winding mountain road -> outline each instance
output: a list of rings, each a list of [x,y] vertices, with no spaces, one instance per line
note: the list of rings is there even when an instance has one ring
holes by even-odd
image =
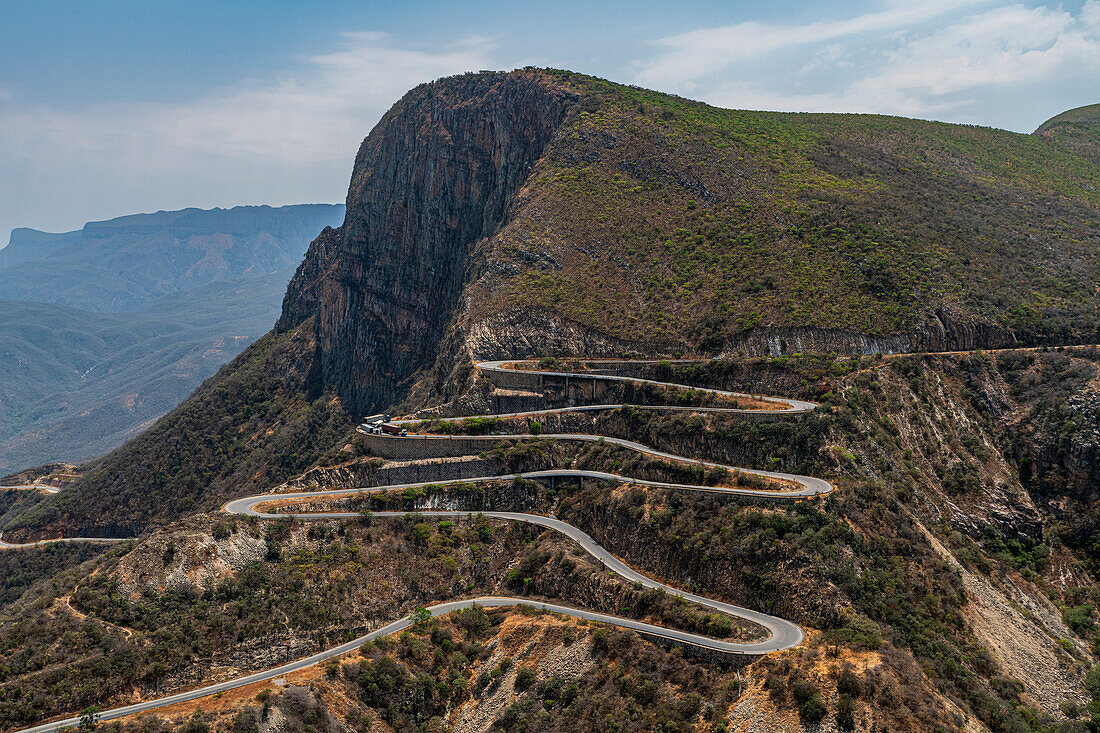
[[[101,538],[81,537],[59,538],[23,543],[10,543],[3,540],[2,533],[0,531],[0,550],[7,550],[30,549],[56,543],[72,543],[77,542],[82,543],[107,544],[124,541],[124,539],[112,538]],[[29,491],[38,491],[49,494],[55,494],[59,492],[59,488],[41,484],[28,484],[24,485],[6,485],[0,486],[0,491],[12,490]]]
[[[262,505],[302,503],[397,489],[526,478],[531,479],[559,477],[591,478],[674,490],[726,494],[764,500],[793,500],[824,496],[835,489],[827,480],[813,477],[738,467],[686,458],[621,438],[575,433],[461,436],[462,439],[488,440],[533,438],[578,441],[601,441],[660,458],[738,473],[753,474],[782,482],[777,490],[681,484],[631,478],[606,472],[574,469],[558,469],[464,479],[294,493],[272,493],[232,500],[222,506],[225,513],[269,519],[292,517],[303,520],[345,519],[359,516],[352,512],[267,512]],[[427,607],[434,617],[472,606],[494,607],[523,605],[636,630],[644,634],[731,655],[756,655],[793,648],[805,637],[799,625],[774,616],[691,593],[653,579],[624,563],[581,529],[553,517],[519,512],[484,511],[479,513],[491,518],[528,523],[553,530],[570,538],[607,568],[627,580],[761,626],[770,634],[764,641],[732,642],[665,628],[625,618],[520,598],[490,596],[445,602]],[[109,720],[199,698],[282,676],[349,652],[370,640],[395,633],[413,625],[409,615],[349,642],[275,668],[209,686],[99,713],[99,720]],[[682,389],[687,388],[717,396],[779,403],[774,409],[758,410],[720,407],[630,406],[648,410],[784,415],[816,409],[815,403],[675,384],[623,376],[528,369],[527,373],[536,375],[638,383]],[[612,410],[626,406],[607,404],[478,416],[506,419],[585,411]],[[31,727],[19,733],[50,733],[79,722],[72,718]],[[508,371],[515,362],[494,361],[476,365],[488,374]],[[471,511],[421,510],[422,515],[437,518],[470,516]],[[412,434],[404,436],[387,436],[387,440],[447,440],[453,436]],[[379,511],[374,517],[403,517],[407,512]],[[394,424],[415,425],[422,420],[399,420]],[[102,541],[95,538],[69,538],[63,541]],[[457,423],[470,417],[443,418]]]
[[[8,550],[29,549],[59,543],[76,543],[109,544],[127,541],[132,538],[108,538],[86,537],[75,537],[57,538],[35,541],[24,543],[11,543],[7,542],[2,539],[2,533],[0,533],[0,550]]]
[[[23,485],[0,485],[0,490],[12,490],[35,491],[39,491],[50,494],[55,494],[59,492],[58,488],[42,484],[25,484]]]

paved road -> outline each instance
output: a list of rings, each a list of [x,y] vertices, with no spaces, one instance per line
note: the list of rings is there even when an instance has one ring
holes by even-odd
[[[490,607],[523,605],[610,624],[728,654],[755,655],[792,648],[800,643],[805,635],[798,625],[777,617],[677,589],[653,579],[625,564],[578,527],[550,517],[525,512],[479,512],[491,518],[523,522],[548,528],[569,537],[611,571],[633,582],[760,625],[770,633],[767,639],[755,642],[729,642],[656,626],[629,619],[552,604],[505,597],[483,597],[447,602],[428,607],[434,617],[476,605]],[[565,434],[461,436],[465,439],[498,441],[504,438],[533,438],[584,441],[602,441],[657,457],[789,481],[797,487],[772,490],[680,484],[631,478],[605,472],[571,469],[557,469],[447,481],[408,483],[386,486],[262,495],[233,500],[223,505],[224,512],[270,519],[292,516],[304,520],[346,519],[359,516],[352,512],[272,513],[259,511],[255,507],[271,501],[289,502],[304,501],[442,484],[470,483],[521,478],[575,477],[617,481],[676,490],[709,492],[776,500],[789,500],[822,496],[835,490],[830,483],[820,478],[730,466],[682,457],[624,439],[586,434]],[[408,615],[357,639],[285,665],[217,684],[103,712],[98,719],[109,720],[199,698],[287,674],[354,650],[367,641],[400,631],[412,625]],[[816,403],[696,387],[691,388],[721,396],[764,399],[787,407],[764,410],[661,406],[633,406],[645,410],[683,410],[720,413],[747,412],[779,415],[804,412],[817,408]],[[596,405],[475,417],[523,417],[568,412],[618,409],[624,405]],[[578,377],[610,381],[628,381],[680,388],[684,385],[612,375],[598,375],[543,371],[544,375]],[[43,733],[78,724],[78,719],[72,718],[31,727],[19,733]],[[419,513],[436,518],[469,516],[471,512],[426,510]],[[478,367],[487,372],[503,372],[511,362],[479,362]],[[451,436],[411,435],[386,437],[393,440],[444,440]],[[375,517],[402,517],[406,512],[374,512]],[[118,541],[95,538],[69,538],[55,541]],[[409,426],[422,420],[401,420],[395,422]],[[0,548],[19,547],[1,542]],[[470,417],[449,418],[459,422]]]
[[[0,485],[0,490],[15,490],[38,491],[46,493],[55,494],[59,492],[58,488],[41,484],[31,484],[27,485]]]
[[[5,550],[28,549],[56,543],[81,543],[108,544],[126,541],[130,538],[106,538],[84,537],[72,537],[49,539],[25,543],[8,543],[2,539],[2,533],[0,533],[0,550]]]
[[[683,591],[653,579],[628,566],[579,528],[555,518],[533,514],[514,512],[485,511],[477,513],[486,517],[527,523],[552,529],[570,538],[609,569],[629,581],[652,589],[656,589],[729,615],[756,623],[768,630],[770,636],[763,641],[747,643],[732,643],[665,629],[665,635],[708,649],[730,653],[756,655],[790,648],[802,642],[803,633],[800,627],[788,621],[766,614]],[[334,496],[346,496],[356,494],[345,489],[289,495],[265,495],[228,502],[223,508],[225,512],[269,519],[277,519],[289,516],[304,520],[356,518],[359,514],[352,512],[292,513],[268,513],[257,511],[255,506],[275,499],[282,500],[302,498],[309,500]],[[472,512],[445,510],[420,510],[420,515],[436,518],[454,518],[471,516]],[[408,512],[396,511],[373,512],[373,517],[404,517]],[[630,620],[607,616],[611,623]],[[363,490],[367,492],[385,491],[383,487]]]
[[[25,543],[10,543],[3,540],[2,533],[0,531],[0,550],[29,549],[59,542],[81,542],[105,544],[124,541],[120,539],[110,538],[96,538],[76,537],[51,539]],[[51,486],[39,484],[0,486],[0,491],[9,490],[39,491],[50,494],[57,494],[61,490]]]
[[[302,659],[250,675],[201,688],[102,712],[97,716],[99,721],[106,721],[153,710],[173,704],[190,701],[257,682],[274,679],[355,650],[365,642],[396,633],[412,626],[411,618],[406,616],[360,637]],[[437,604],[427,607],[432,616],[440,616],[475,606],[486,608],[524,606],[633,629],[642,633],[686,643],[701,641],[722,644],[707,638],[631,620],[554,604],[509,597],[486,596]],[[28,728],[16,733],[53,733],[64,727],[73,727],[79,724],[79,718],[73,717]]]
[[[773,402],[788,403],[788,407],[781,410],[722,410],[737,412],[804,412],[817,408],[815,403],[785,398],[699,387],[626,376],[553,371],[538,369],[524,369],[524,373],[547,376],[595,379],[600,381],[627,382],[682,389],[686,388],[720,396],[738,398],[746,398]],[[515,371],[508,366],[518,364],[529,364],[533,366],[534,362],[523,360],[479,361],[476,366],[484,372],[502,372]],[[658,361],[630,360],[605,360],[605,363],[635,364],[658,363]],[[674,360],[678,363],[698,363],[698,360]],[[602,360],[581,360],[596,363]]]
[[[706,468],[724,469],[734,473],[743,473],[792,482],[798,485],[798,489],[750,489],[674,483],[639,479],[606,472],[574,469],[554,469],[490,477],[477,477],[469,479],[427,482],[389,487],[395,488],[458,483],[480,482],[493,479],[520,478],[579,477],[612,480],[653,487],[692,491],[703,491],[775,500],[788,500],[817,497],[831,493],[836,488],[824,479],[780,472],[730,466],[724,464],[691,459],[655,449],[633,441],[612,437],[567,433],[542,433],[471,436],[467,435],[457,436],[465,440],[476,440],[498,442],[504,439],[552,439],[591,442],[619,445],[651,456],[686,462]],[[404,436],[380,436],[396,440],[444,441],[455,436],[439,435],[410,435]],[[705,408],[694,408],[698,411],[706,411]]]

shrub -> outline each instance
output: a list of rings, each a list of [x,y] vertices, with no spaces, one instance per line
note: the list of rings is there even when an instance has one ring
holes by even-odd
[[[835,715],[837,725],[841,730],[848,731],[854,730],[855,724],[854,713],[852,699],[848,694],[842,694],[838,697],[836,713]]]
[[[804,680],[798,680],[791,685],[791,693],[798,707],[800,717],[804,723],[809,724],[817,723],[825,716],[827,709],[824,700],[821,695],[813,684]]]
[[[411,612],[411,620],[414,627],[418,628],[422,628],[431,620],[432,615],[430,610],[422,606],[418,606]]]
[[[469,637],[475,637],[489,628],[490,622],[488,615],[481,607],[475,605],[468,609],[461,611],[457,617],[457,625],[461,627]]]
[[[196,710],[184,725],[180,729],[180,733],[209,733],[210,727],[203,719],[201,711]]]
[[[265,541],[265,559],[270,562],[280,562],[282,555],[281,549],[275,540],[268,538]]]
[[[426,542],[430,539],[432,532],[432,528],[430,524],[423,522],[413,525],[412,530],[412,535],[413,539],[416,544],[422,544]]]
[[[860,681],[858,676],[851,667],[846,667],[839,672],[836,685],[838,694],[847,695],[852,698],[858,697],[860,693]]]
[[[524,690],[530,687],[537,679],[537,672],[534,668],[527,666],[521,666],[517,672],[514,684],[517,689]]]
[[[799,710],[799,714],[802,721],[808,725],[818,723],[825,717],[827,710],[825,703],[822,697],[819,693],[814,693],[810,698],[800,705]]]
[[[818,691],[812,683],[804,680],[797,680],[791,686],[791,693],[796,702],[801,705],[818,693]]]
[[[1073,607],[1064,607],[1062,610],[1062,617],[1067,626],[1077,633],[1083,636],[1089,635],[1096,628],[1096,616],[1095,609],[1092,605],[1086,604]]]
[[[163,566],[168,566],[172,561],[175,555],[176,549],[176,544],[174,540],[169,540],[166,545],[162,558]]]

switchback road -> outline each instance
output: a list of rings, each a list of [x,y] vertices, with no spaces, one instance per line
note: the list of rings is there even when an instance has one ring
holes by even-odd
[[[573,469],[558,469],[439,482],[405,483],[396,485],[295,493],[273,493],[227,501],[223,512],[272,520],[289,516],[304,520],[346,519],[359,516],[351,512],[329,512],[275,513],[263,511],[263,504],[278,502],[279,506],[398,489],[527,478],[532,479],[559,477],[591,478],[680,491],[708,492],[766,500],[786,501],[824,496],[835,489],[827,480],[813,477],[729,466],[682,457],[621,438],[575,433],[552,434],[512,434],[477,436],[461,435],[462,439],[489,440],[534,438],[576,441],[601,441],[660,458],[741,473],[749,473],[782,482],[774,489],[696,485],[637,479],[604,472]],[[805,637],[800,626],[778,617],[687,592],[648,577],[620,560],[579,528],[555,518],[528,513],[487,511],[479,513],[490,518],[523,522],[548,528],[567,536],[613,572],[627,580],[762,626],[770,635],[764,640],[752,642],[730,642],[648,624],[635,620],[519,598],[483,597],[451,601],[427,607],[434,617],[472,606],[494,607],[523,605],[636,630],[644,634],[731,655],[756,655],[793,648]],[[365,642],[406,629],[413,624],[409,615],[357,639],[275,668],[209,686],[102,712],[98,719],[109,720],[199,698],[288,674],[355,650]],[[527,373],[549,377],[566,377],[617,382],[632,382],[704,392],[721,398],[743,398],[780,404],[761,410],[721,407],[635,406],[639,409],[723,413],[739,412],[779,416],[812,411],[817,405],[804,401],[701,388],[614,375],[539,370],[529,363]],[[594,405],[473,417],[520,418],[559,413],[618,409],[625,405]],[[49,733],[80,722],[75,717],[29,728],[19,733]],[[387,441],[443,441],[453,436],[410,434],[405,436],[386,436]],[[488,375],[503,372],[522,362],[481,362],[477,366]],[[470,516],[470,512],[422,510],[421,515],[438,518]],[[402,517],[406,512],[375,512],[374,517]],[[471,416],[442,418],[442,422],[462,422]],[[402,420],[395,423],[411,427],[423,420]],[[70,538],[66,541],[102,541],[91,538]]]

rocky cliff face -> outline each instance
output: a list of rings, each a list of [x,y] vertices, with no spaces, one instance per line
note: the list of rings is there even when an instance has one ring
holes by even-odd
[[[471,267],[470,252],[475,241],[493,234],[505,219],[514,194],[537,163],[576,96],[533,73],[467,75],[415,88],[391,109],[361,146],[354,168],[345,223],[339,230],[327,230],[315,241],[289,287],[278,329],[289,329],[315,314],[319,356],[325,382],[340,394],[352,412],[384,406],[398,399],[410,376],[431,363]]]

